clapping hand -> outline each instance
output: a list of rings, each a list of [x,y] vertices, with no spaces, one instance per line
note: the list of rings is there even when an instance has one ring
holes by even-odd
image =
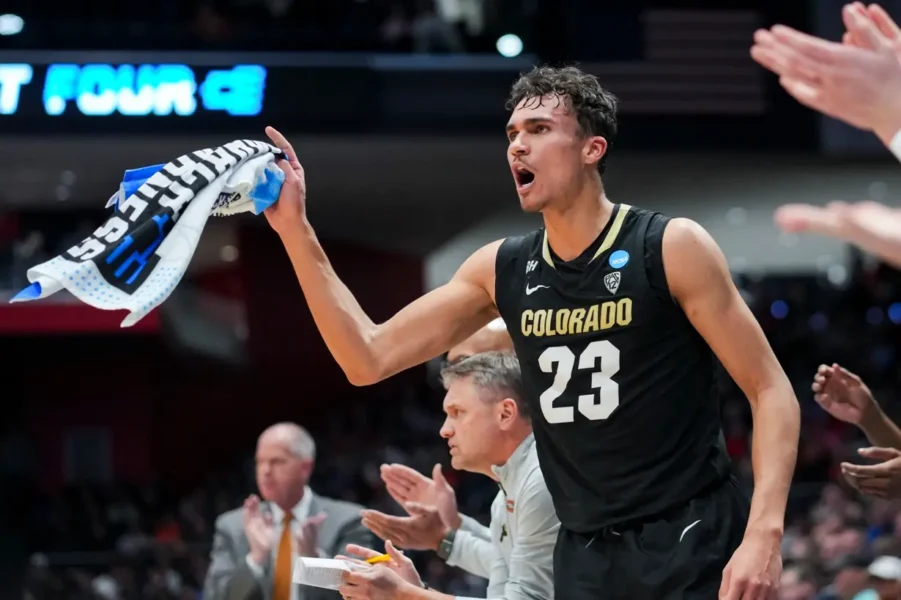
[[[897,44],[886,33],[885,25],[860,3],[845,5],[841,14],[847,30],[844,44],[827,41],[781,25],[755,32],[751,56],[760,64],[779,76],[779,81],[783,88],[804,105],[859,128],[874,131],[885,144],[901,126],[895,100],[901,91],[901,68],[897,56]]]
[[[250,549],[250,557],[256,564],[261,565],[270,557],[273,543],[273,526],[271,514],[262,512],[259,496],[251,495],[245,500],[242,511],[244,530]]]
[[[406,508],[409,503],[426,507],[435,507],[445,527],[452,529],[460,528],[461,520],[457,506],[454,490],[443,476],[441,464],[434,465],[431,479],[404,465],[396,464],[387,464],[381,466],[381,475],[390,496],[402,506]]]
[[[841,463],[842,474],[848,482],[862,493],[881,498],[894,498],[901,497],[901,450],[890,448],[866,448],[858,451],[861,455],[867,458],[884,461],[874,465],[857,465],[849,463]]]
[[[296,551],[299,556],[308,557],[315,557],[319,556],[318,547],[318,539],[322,524],[326,518],[326,513],[322,512],[309,517],[302,522],[295,535]]]
[[[409,549],[424,550],[437,550],[447,530],[436,508],[408,501],[405,506],[409,516],[403,517],[389,515],[378,511],[366,510],[362,511],[362,524],[382,540],[393,540],[398,546]]]
[[[871,392],[860,377],[837,364],[831,365],[820,365],[815,375],[811,388],[814,393],[814,398],[818,404],[832,416],[842,421],[859,426],[880,409]]]

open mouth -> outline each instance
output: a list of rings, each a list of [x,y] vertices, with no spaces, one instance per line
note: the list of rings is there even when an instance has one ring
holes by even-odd
[[[531,186],[534,181],[535,177],[534,173],[533,173],[522,165],[514,165],[513,172],[517,186],[521,191]]]

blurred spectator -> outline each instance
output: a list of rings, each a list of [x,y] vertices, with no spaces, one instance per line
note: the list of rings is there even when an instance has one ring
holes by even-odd
[[[816,580],[812,572],[808,569],[798,566],[788,566],[783,572],[781,581],[780,600],[815,600],[817,591]]]
[[[870,591],[859,594],[856,600],[901,600],[901,558],[894,556],[880,556],[868,568],[870,584]]]
[[[348,543],[372,548],[375,538],[360,523],[361,506],[331,499],[313,493],[308,484],[316,456],[315,444],[307,431],[292,423],[279,423],[268,428],[259,437],[256,454],[256,478],[263,502],[255,495],[249,497],[242,508],[222,514],[216,522],[210,566],[203,594],[209,600],[248,600],[252,599],[297,600],[299,592],[293,581],[293,563],[297,557],[332,557],[345,552]],[[181,539],[175,517],[167,514],[157,535],[157,541]],[[337,592],[317,588],[304,590],[303,599],[339,599]],[[164,581],[170,590],[174,583],[168,572],[157,571],[156,591]]]

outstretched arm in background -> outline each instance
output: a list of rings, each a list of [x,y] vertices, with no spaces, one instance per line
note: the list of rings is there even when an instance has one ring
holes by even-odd
[[[901,128],[901,105],[896,101],[901,93],[901,66],[897,58],[901,47],[897,27],[880,7],[868,9],[858,2],[844,7],[842,15],[847,31],[845,44],[832,42],[803,33],[783,25],[757,30],[750,53],[757,62],[779,76],[779,83],[798,101],[808,107],[862,129],[873,131],[887,147]]]
[[[841,44],[814,37],[781,25],[756,32],[751,53],[756,61],[779,76],[781,85],[802,104],[862,129],[872,131],[901,161],[901,105],[897,100],[901,95],[901,30],[880,5],[855,3],[844,8],[842,15],[847,30]],[[873,202],[856,203],[833,202],[827,205],[787,204],[775,213],[776,224],[785,231],[815,233],[841,239],[874,254],[896,266],[901,265],[901,211]]]
[[[376,324],[366,314],[353,295],[336,274],[306,217],[306,188],[303,170],[291,145],[278,131],[270,127],[266,131],[272,142],[287,154],[289,161],[279,163],[286,176],[278,202],[265,211],[268,221],[279,235],[286,249],[314,320],[328,348],[353,385],[369,385],[438,356],[474,333],[497,316],[494,304],[494,266],[499,242],[492,243],[475,252],[462,266],[450,282],[413,302],[384,323]]]

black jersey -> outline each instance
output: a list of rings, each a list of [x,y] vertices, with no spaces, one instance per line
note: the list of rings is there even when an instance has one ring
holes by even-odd
[[[730,473],[730,463],[723,444],[718,401],[715,390],[715,356],[668,292],[661,254],[663,233],[669,219],[661,214],[616,204],[611,219],[593,244],[576,260],[565,262],[556,257],[548,245],[545,230],[506,239],[499,248],[496,264],[496,303],[514,342],[533,419],[539,460],[563,527],[578,532],[591,532],[606,527],[655,515],[688,501]]]

